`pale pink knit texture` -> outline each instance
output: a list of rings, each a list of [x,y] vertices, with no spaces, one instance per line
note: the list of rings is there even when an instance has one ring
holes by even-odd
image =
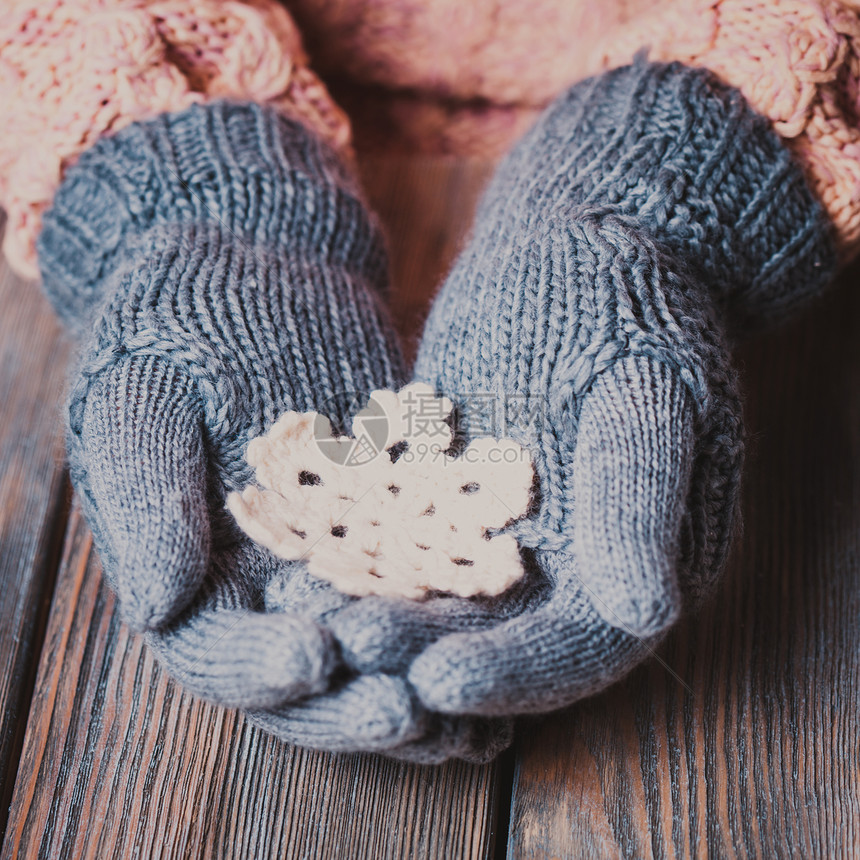
[[[346,154],[350,144],[349,122],[306,63],[299,34],[286,11],[272,0],[5,0],[0,18],[0,101],[3,105],[3,128],[0,134],[0,203],[8,211],[4,250],[11,265],[23,275],[37,277],[35,246],[43,212],[50,204],[65,168],[104,133],[115,132],[135,121],[221,97],[268,103],[305,123]]]
[[[375,85],[402,92],[421,92],[437,99],[492,102],[497,105],[544,105],[569,84],[585,76],[588,51],[600,36],[614,26],[665,0],[283,0],[300,28],[315,69],[327,79],[339,77],[356,84]]]
[[[708,68],[744,93],[752,106],[768,118],[793,151],[834,222],[843,256],[853,256],[860,247],[860,140],[858,98],[860,87],[860,0],[506,0],[285,0],[305,33],[313,59],[326,75],[376,87],[365,92],[372,104],[371,121],[366,123],[361,104],[345,89],[363,143],[496,156],[508,146],[534,112],[575,81],[606,68],[630,62],[637,51],[647,46],[651,60],[675,60]]]
[[[593,70],[627,64],[638,50],[647,45],[650,60],[675,60],[708,69],[739,90],[757,111],[769,118],[805,170],[809,182],[830,215],[843,257],[853,257],[860,249],[860,17],[856,0],[673,0],[604,35],[592,59]]]

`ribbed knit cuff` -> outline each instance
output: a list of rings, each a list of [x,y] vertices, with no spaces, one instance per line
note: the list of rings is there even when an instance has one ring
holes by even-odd
[[[228,99],[269,105],[298,120],[349,158],[350,124],[307,63],[299,33],[284,5],[274,0],[112,0],[16,0],[4,3],[0,24],[0,100],[4,109],[4,132],[0,139],[0,203],[8,213],[3,249],[11,266],[26,277],[38,277],[35,245],[42,219],[67,169],[102,136],[114,134],[129,125],[196,104]]]
[[[633,15],[629,20],[603,33],[586,65],[596,70],[628,64],[639,49],[646,47],[651,61],[676,61],[710,70],[726,83],[739,89],[752,107],[767,118],[803,170],[812,189],[827,210],[842,257],[848,259],[860,251],[860,130],[857,126],[858,61],[860,57],[860,12],[853,0],[810,0],[776,3],[771,0],[665,0]]]
[[[154,227],[179,224],[216,224],[245,244],[282,247],[293,257],[311,256],[334,263],[364,261],[374,270],[380,265],[380,232],[364,205],[354,176],[334,151],[301,124],[261,105],[218,102],[191,108],[127,127],[114,136],[102,138],[69,170],[45,218],[37,249],[45,288],[62,319],[74,330],[86,325],[93,307],[104,298],[107,282],[121,262],[133,264],[133,250]]]
[[[485,198],[485,208],[493,207],[504,221],[513,216],[506,208],[489,201],[522,199],[525,194],[533,204],[519,219],[525,229],[535,231],[550,217],[561,222],[616,215],[626,220],[631,230],[647,235],[670,251],[691,276],[705,285],[733,327],[749,328],[782,316],[828,283],[836,267],[832,225],[812,192],[801,169],[766,119],[754,112],[739,91],[723,85],[710,72],[681,65],[650,63],[641,54],[632,65],[609,71],[573,87],[558,99],[514,150]],[[480,231],[497,234],[508,226],[485,218]]]

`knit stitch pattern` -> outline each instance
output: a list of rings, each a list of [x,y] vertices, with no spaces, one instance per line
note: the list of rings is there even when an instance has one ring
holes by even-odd
[[[104,134],[116,132],[134,122],[216,99],[231,98],[267,104],[298,120],[342,152],[349,151],[349,123],[308,66],[299,35],[286,11],[275,0],[196,0],[48,0],[13,0],[5,4],[0,24],[0,93],[4,106],[5,131],[0,141],[0,202],[8,212],[4,249],[11,266],[27,277],[37,276],[35,245],[42,217],[66,169]]]
[[[83,341],[69,399],[68,449],[73,481],[84,502],[108,576],[116,581],[126,615],[141,628],[158,627],[175,609],[176,577],[187,576],[189,590],[197,584],[193,558],[205,567],[206,522],[222,508],[226,492],[244,487],[252,477],[243,454],[249,439],[262,433],[283,411],[326,404],[335,422],[348,420],[337,394],[394,386],[404,375],[396,340],[380,304],[387,274],[382,236],[362,203],[353,179],[334,152],[299,125],[264,107],[213,103],[132,126],[99,142],[71,169],[46,217],[38,248],[45,287],[59,314]]]
[[[67,446],[72,478],[124,617],[140,630],[163,664],[189,691],[220,704],[248,709],[265,728],[294,743],[325,749],[379,751],[398,758],[434,763],[453,755],[484,761],[510,742],[509,721],[437,716],[418,703],[405,679],[345,673],[327,618],[349,606],[354,598],[326,592],[300,562],[282,562],[241,534],[223,507],[227,492],[244,488],[253,477],[244,456],[247,444],[289,409],[326,411],[340,430],[350,425],[354,395],[377,388],[398,389],[404,378],[402,358],[382,303],[388,280],[382,235],[362,201],[353,176],[333,149],[303,126],[268,107],[215,102],[133,125],[100,140],[70,168],[45,219],[38,246],[44,285],[55,307],[82,342],[68,404]]]
[[[587,81],[563,95],[502,164],[479,207],[472,241],[455,265],[430,314],[414,374],[461,406],[465,438],[476,431],[469,398],[491,396],[499,403],[529,399],[541,408],[510,414],[505,432],[532,452],[539,481],[540,504],[518,533],[533,570],[533,587],[544,592],[539,605],[473,606],[469,623],[462,616],[415,660],[408,676],[426,705],[450,713],[506,714],[558,707],[603,687],[643,658],[684,607],[693,608],[712,591],[724,564],[735,524],[742,452],[741,403],[727,351],[728,332],[781,315],[823,288],[837,265],[830,223],[780,138],[737,92],[703,71],[642,60]],[[390,636],[403,612],[403,629],[444,631],[455,601],[441,599],[416,610],[390,603],[383,627]],[[343,647],[368,670],[381,649],[367,626]]]
[[[677,61],[709,69],[727,83],[738,88],[755,110],[767,117],[803,169],[812,188],[833,221],[841,257],[851,259],[860,249],[860,18],[860,5],[854,0],[725,0],[673,0],[661,3],[648,12],[603,33],[589,65],[593,69],[610,68],[630,62],[637,51],[646,46],[651,61]]]

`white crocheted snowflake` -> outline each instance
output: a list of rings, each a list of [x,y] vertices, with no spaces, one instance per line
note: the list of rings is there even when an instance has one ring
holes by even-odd
[[[456,457],[449,453],[453,435],[446,420],[453,406],[448,399],[435,397],[430,387],[416,382],[399,391],[373,391],[368,406],[353,419],[353,437],[333,437],[329,420],[317,413],[286,412],[266,434],[248,445],[247,460],[255,468],[258,485],[228,496],[228,507],[245,533],[283,559],[307,561],[309,572],[349,594],[420,597],[431,589],[465,596],[499,594],[521,577],[523,570],[515,538],[496,531],[527,512],[534,470],[527,452],[510,439],[477,438]]]

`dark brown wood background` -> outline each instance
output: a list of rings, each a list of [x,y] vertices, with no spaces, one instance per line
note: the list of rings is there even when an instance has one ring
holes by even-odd
[[[860,856],[860,315],[860,267],[845,272],[832,292],[793,324],[749,342],[737,355],[745,383],[750,450],[745,476],[744,530],[719,596],[699,617],[685,621],[660,651],[671,672],[654,660],[609,692],[552,717],[521,723],[514,749],[490,766],[410,767],[373,756],[336,756],[291,748],[248,726],[239,714],[200,703],[166,678],[141,643],[119,621],[63,470],[59,417],[68,347],[39,289],[0,270],[0,834],[5,833],[2,857],[253,857],[352,858],[782,856]],[[412,350],[431,294],[467,233],[476,196],[491,167],[487,163],[437,158],[365,160],[365,184],[391,236],[395,278],[394,310]]]

